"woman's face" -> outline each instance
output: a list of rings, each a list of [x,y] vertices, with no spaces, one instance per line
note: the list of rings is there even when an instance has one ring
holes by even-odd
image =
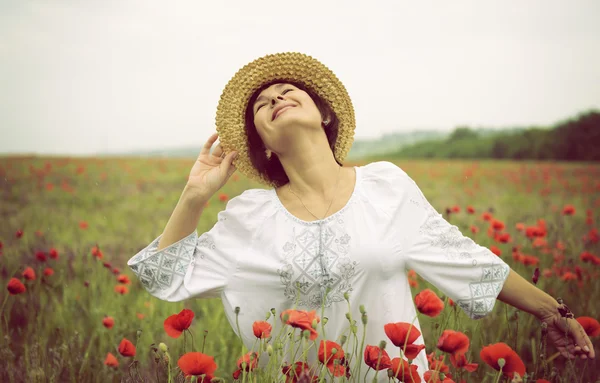
[[[309,94],[294,85],[283,83],[277,83],[264,90],[260,93],[253,106],[254,124],[266,147],[276,153],[280,153],[298,137],[306,133],[306,130],[322,129],[321,124],[322,119],[321,114]],[[273,112],[281,106],[290,106],[278,112],[274,119]]]

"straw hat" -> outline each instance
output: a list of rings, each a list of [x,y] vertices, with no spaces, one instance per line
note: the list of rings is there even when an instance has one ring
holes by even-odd
[[[355,118],[353,106],[345,87],[332,71],[320,62],[310,56],[296,52],[284,52],[261,57],[247,64],[239,70],[227,84],[223,91],[217,108],[216,119],[216,127],[221,145],[225,153],[236,150],[240,155],[233,163],[239,171],[249,178],[266,185],[275,186],[253,166],[249,156],[248,140],[245,130],[245,111],[249,100],[253,93],[265,83],[275,80],[300,82],[315,92],[329,104],[339,120],[339,132],[335,147],[335,157],[342,163],[352,146],[355,128]]]

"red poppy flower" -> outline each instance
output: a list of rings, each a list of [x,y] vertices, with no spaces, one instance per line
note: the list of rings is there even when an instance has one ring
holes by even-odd
[[[21,238],[23,235],[23,231],[21,230],[17,230],[15,235],[17,239],[18,238]]]
[[[112,353],[108,352],[104,361],[104,364],[111,367],[118,367],[119,364],[117,359],[116,358]]]
[[[80,220],[79,225],[80,228],[85,230],[86,229],[89,227],[88,223],[85,221],[81,221]]]
[[[177,364],[185,376],[195,376],[206,375],[204,381],[205,382],[209,382],[213,377],[213,375],[217,367],[213,357],[199,352],[188,352],[179,358]]]
[[[125,338],[123,338],[118,347],[118,350],[120,354],[126,357],[130,357],[135,356],[136,353],[136,349],[132,342]]]
[[[385,350],[381,350],[380,347],[376,346],[367,345],[364,352],[364,358],[365,364],[374,369],[377,370],[387,369],[391,367],[391,361],[388,354]]]
[[[237,360],[237,366],[239,370],[251,371],[255,369],[258,365],[258,353],[256,352],[248,352]],[[246,363],[245,369],[242,365],[244,363]]]
[[[327,366],[331,373],[336,377],[342,376],[346,373],[345,366],[340,363],[344,357],[344,352],[342,347],[337,343],[332,341],[326,340],[321,340],[318,352],[318,358],[320,362]],[[336,360],[338,360],[339,364],[335,363]]]
[[[594,318],[586,316],[582,316],[575,319],[580,323],[580,324],[583,328],[588,336],[591,337],[599,336],[600,334],[600,323]]]
[[[451,354],[450,357],[451,364],[455,366],[453,367],[459,368],[463,368],[468,371],[471,372],[475,371],[477,369],[478,365],[477,363],[468,363],[468,362],[464,354]]]
[[[516,352],[509,347],[506,343],[500,342],[501,343],[492,344],[482,348],[480,355],[481,359],[493,368],[499,371],[500,367],[497,361],[501,358],[504,359],[505,363],[502,369],[503,375],[512,378],[516,371],[520,376],[524,375],[526,370],[523,362]]]
[[[122,274],[117,277],[118,282],[124,284],[129,284],[130,282],[130,280],[127,275],[123,274]]]
[[[44,269],[43,274],[46,276],[50,276],[54,274],[54,270],[52,268],[48,267]]]
[[[255,321],[253,324],[253,329],[254,335],[258,338],[268,338],[271,334],[272,327],[268,322],[264,321]]]
[[[142,320],[145,316],[145,314],[141,313],[136,313],[136,315],[138,318],[138,319]]]
[[[501,249],[494,245],[493,245],[489,248],[491,252],[498,256],[501,256],[502,252]]]
[[[439,315],[442,311],[444,307],[443,301],[438,297],[436,293],[431,290],[427,288],[418,293],[415,297],[415,303],[418,310],[421,313],[431,317],[435,317]]]
[[[315,372],[310,369],[309,365],[304,362],[299,361],[290,366],[291,365],[287,365],[282,367],[282,374],[286,375],[286,379],[285,383],[297,383],[302,382],[311,383],[318,382],[318,377]]]
[[[575,213],[575,209],[573,205],[566,205],[563,207],[562,214],[565,215],[572,215]]]
[[[102,321],[103,325],[107,328],[110,329],[112,328],[114,324],[114,320],[113,318],[109,316],[105,316]]]
[[[422,344],[418,345],[413,344],[421,334],[419,330],[415,326],[405,322],[399,322],[397,323],[389,323],[384,326],[384,329],[388,337],[396,347],[401,348],[407,358],[414,359],[426,346]]]
[[[408,345],[414,343],[418,339],[421,334],[419,330],[415,326],[410,323],[402,322],[395,323],[389,323],[384,326],[384,331],[388,337],[396,347],[404,347],[405,343]]]
[[[55,260],[58,259],[58,252],[55,248],[51,248],[49,252],[49,257]]]
[[[391,362],[392,365],[390,369],[388,369],[388,377],[391,370],[392,376],[396,377],[400,381],[406,383],[421,383],[421,378],[417,372],[418,366],[413,364],[409,364],[406,360],[399,358],[394,358]]]
[[[467,211],[469,214],[473,214],[475,213],[475,209],[471,206],[469,206],[471,205],[467,206]]]
[[[116,292],[122,295],[126,294],[128,292],[128,288],[124,285],[116,285],[114,289],[115,291]]]
[[[22,274],[23,277],[28,280],[35,280],[36,278],[35,271],[30,267],[26,267],[26,268]]]
[[[228,195],[224,193],[220,193],[219,196],[219,200],[222,202],[224,202],[228,200],[229,199]]]
[[[505,228],[505,224],[501,221],[496,219],[492,219],[491,224],[491,226],[494,230],[499,231],[503,230]]]
[[[7,285],[7,289],[11,295],[17,295],[22,293],[26,291],[26,289],[24,285],[19,279],[15,278],[11,278],[8,283]]]
[[[425,382],[430,383],[455,383],[451,378],[450,376],[443,373],[439,371],[433,370],[429,370],[424,373],[424,376]]]
[[[315,340],[318,335],[317,331],[312,327],[313,322],[319,323],[320,319],[317,315],[315,310],[309,312],[302,310],[296,310],[291,309],[283,311],[279,316],[283,321],[287,316],[287,324],[295,328],[299,328],[303,331],[308,329],[310,332],[310,339]]]
[[[46,262],[47,258],[46,255],[44,251],[36,251],[35,256],[38,261],[42,262]]]
[[[190,327],[192,320],[194,317],[194,311],[187,309],[183,309],[180,313],[169,316],[163,323],[165,331],[170,337],[177,338],[186,330]]]
[[[92,246],[91,252],[92,256],[96,257],[97,259],[101,259],[103,258],[103,254],[99,248],[97,247],[99,246],[94,246],[93,248]]]
[[[437,348],[444,352],[454,354],[462,354],[466,353],[469,347],[470,343],[469,339],[464,333],[452,330],[444,330],[439,339],[438,338]]]

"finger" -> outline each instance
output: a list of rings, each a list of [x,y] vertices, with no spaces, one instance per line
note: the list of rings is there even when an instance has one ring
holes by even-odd
[[[222,157],[223,151],[223,147],[222,149],[221,143],[219,143],[212,152],[212,155],[216,157]]]
[[[215,132],[210,136],[203,146],[201,150],[200,155],[208,155],[212,146],[217,139],[218,137],[218,133]]]

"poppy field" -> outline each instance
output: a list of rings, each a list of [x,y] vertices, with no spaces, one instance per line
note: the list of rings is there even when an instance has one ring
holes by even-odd
[[[480,320],[472,320],[453,302],[411,270],[407,270],[425,342],[424,346],[412,343],[420,334],[408,323],[390,323],[385,326],[386,338],[380,344],[351,349],[349,339],[312,342],[326,325],[318,312],[295,310],[268,313],[255,321],[256,349],[244,349],[228,322],[218,299],[164,302],[149,295],[125,263],[161,233],[181,194],[194,159],[118,158],[0,157],[0,251],[1,313],[0,382],[159,382],[208,381],[269,382],[364,382],[365,373],[373,370],[395,382],[421,382],[410,359],[424,348],[430,362],[425,382],[598,382],[600,358],[567,360],[546,340],[544,328],[536,318],[498,301],[492,313]],[[587,163],[435,160],[393,161],[412,177],[435,208],[459,230],[506,261],[515,271],[554,297],[561,297],[573,312],[600,353],[600,164]],[[229,200],[250,188],[264,188],[236,172],[224,187],[207,202],[197,232],[209,231]],[[284,330],[293,330],[299,358],[291,365],[278,363]],[[362,318],[354,318],[354,336],[358,339],[368,322],[369,302],[363,302]],[[306,347],[318,351],[318,365],[309,365],[301,358]],[[400,347],[405,358],[388,358],[385,348]],[[272,355],[267,366],[260,368],[258,360],[264,352]],[[350,367],[348,359],[360,361]],[[344,166],[362,165],[348,162]]]

